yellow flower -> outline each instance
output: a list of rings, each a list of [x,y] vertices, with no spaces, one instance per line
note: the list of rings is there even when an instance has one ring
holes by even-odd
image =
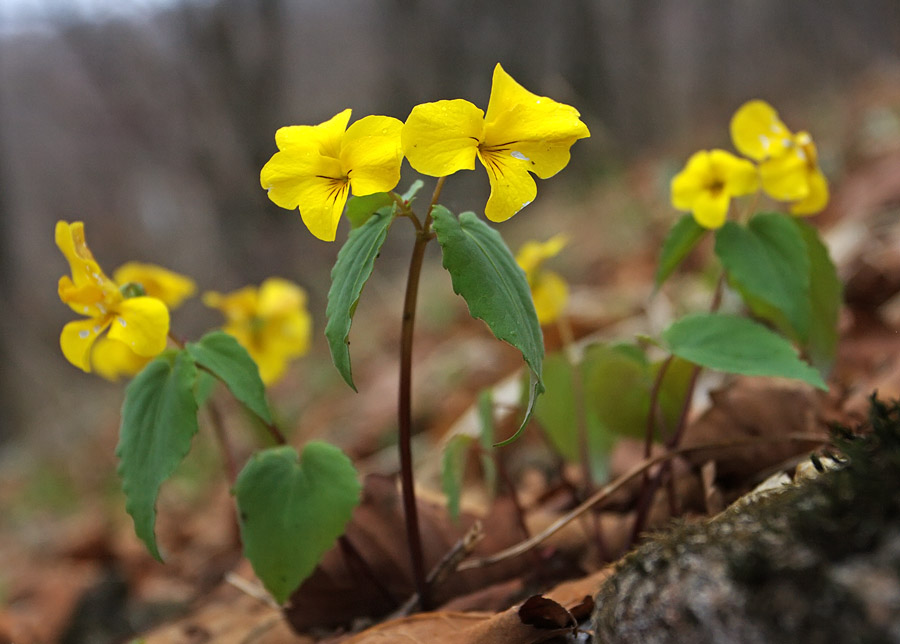
[[[358,196],[393,190],[399,181],[402,158],[400,147],[401,121],[385,116],[367,116],[347,127],[352,110],[346,109],[327,121],[315,126],[291,126],[280,128],[276,133],[276,143],[279,150],[262,168],[260,180],[270,199],[279,206],[288,209],[298,208],[303,222],[317,238],[327,241],[335,240],[338,222],[350,192]]]
[[[731,198],[753,193],[757,190],[758,180],[757,169],[753,164],[726,151],[716,149],[709,151],[699,151],[691,156],[683,170],[671,180],[671,198],[673,206],[679,210],[692,212],[697,223],[706,228],[715,229],[721,227],[725,222]]]
[[[91,353],[91,361],[94,371],[103,378],[110,381],[116,381],[123,377],[131,378],[141,371],[153,358],[138,355],[127,345],[123,342],[105,337],[101,337],[95,343]]]
[[[543,264],[547,259],[557,256],[569,241],[564,235],[559,234],[544,242],[527,241],[519,250],[516,256],[517,263],[524,271],[530,287],[539,323],[543,325],[549,324],[557,320],[565,308],[569,293],[567,284],[558,274],[541,269]]]
[[[196,290],[196,285],[191,279],[156,265],[133,262],[128,262],[114,271],[113,278],[115,282],[122,285],[131,284],[139,285],[147,296],[153,297],[163,301],[169,309],[175,309],[187,298],[193,295]]]
[[[491,187],[491,194],[485,209],[486,218],[496,222],[505,221],[529,204],[535,198],[537,189],[530,172],[543,179],[549,178],[566,166],[570,158],[570,148],[576,140],[591,136],[575,108],[531,93],[520,85],[497,64],[494,70],[491,94],[486,114],[472,103],[462,99],[446,100],[419,105],[413,108],[402,130],[401,137],[403,152],[414,169],[429,176],[446,176],[463,169],[474,170],[476,155],[487,170]]]
[[[104,362],[106,353],[91,354],[101,333],[108,329],[107,339],[121,343],[140,358],[148,359],[160,353],[166,346],[169,323],[169,313],[165,304],[158,299],[140,295],[129,297],[111,280],[102,271],[85,242],[83,223],[59,221],[56,225],[55,242],[70,264],[72,275],[60,278],[58,288],[60,298],[76,312],[89,318],[65,324],[60,337],[60,344],[64,355],[71,363],[89,373],[93,366],[103,373],[113,368]]]
[[[760,177],[763,190],[773,198],[780,201],[791,202],[790,211],[796,215],[810,215],[821,211],[827,204],[829,197],[827,182],[819,167],[817,150],[809,134],[805,132],[792,133],[780,119],[774,108],[764,101],[754,100],[742,105],[732,118],[730,129],[735,147],[743,154],[759,162]]]
[[[306,308],[306,294],[304,290],[292,282],[279,278],[268,278],[259,288],[248,286],[225,295],[215,292],[204,293],[203,298],[205,305],[222,311],[227,321],[223,329],[237,339],[258,365],[261,378],[265,384],[272,384],[282,377],[289,361],[304,354],[308,350],[312,324],[311,317]]]

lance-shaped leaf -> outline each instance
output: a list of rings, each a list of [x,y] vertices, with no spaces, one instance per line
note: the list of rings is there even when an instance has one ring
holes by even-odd
[[[312,573],[321,557],[344,531],[346,525],[359,501],[361,488],[356,471],[349,459],[335,446],[319,441],[307,443],[299,460],[296,450],[289,446],[271,448],[254,453],[239,475],[234,488],[239,511],[241,534],[245,554],[258,577],[279,603],[283,603],[298,586]]]
[[[184,351],[165,353],[148,364],[127,387],[123,407],[119,442],[116,451],[119,461],[118,469],[126,499],[126,511],[133,517],[136,533],[156,559],[161,561],[154,530],[156,514],[155,506],[160,486],[173,472],[189,451],[192,438],[197,431],[197,404],[194,393],[197,370],[192,358]]]
[[[496,492],[497,471],[495,462],[491,455],[491,451],[494,443],[495,428],[494,419],[494,405],[492,389],[485,389],[478,395],[477,406],[480,427],[479,442],[481,447],[480,454],[480,459],[485,486],[491,499]]]
[[[465,299],[472,316],[485,322],[497,338],[507,342],[519,350],[530,370],[529,395],[525,416],[519,428],[512,437],[497,445],[507,444],[519,436],[533,413],[536,398],[543,389],[541,374],[544,350],[543,337],[525,275],[499,234],[471,212],[464,212],[457,218],[444,207],[436,205],[432,212],[434,229],[443,254],[443,265],[450,273],[454,291]]]
[[[196,363],[208,370],[224,383],[236,398],[266,423],[272,423],[271,414],[265,396],[265,387],[260,377],[257,365],[246,350],[233,336],[221,331],[215,331],[203,336],[197,343],[187,343],[186,349]]]
[[[753,217],[746,227],[734,222],[727,222],[716,233],[715,252],[722,262],[731,281],[744,296],[747,303],[757,314],[778,323],[787,320],[789,332],[802,342],[807,339],[810,323],[810,264],[804,239],[791,217],[777,213],[763,213]]]
[[[441,465],[441,478],[442,488],[447,498],[448,513],[453,521],[458,521],[460,512],[460,500],[467,459],[467,453],[474,440],[471,436],[464,434],[455,434],[449,439],[444,448]]]
[[[362,291],[373,270],[375,261],[385,240],[392,218],[391,209],[383,209],[373,214],[364,225],[351,231],[346,242],[339,252],[332,274],[332,284],[328,294],[326,313],[327,321],[325,333],[334,364],[348,385],[356,391],[352,378],[348,340],[353,316]]]
[[[786,339],[754,321],[739,316],[711,314],[691,314],[676,321],[662,333],[663,343],[670,352],[697,365],[728,373],[756,376],[769,376],[790,378],[804,381],[820,389],[828,390],[818,371],[801,360],[792,346]]]
[[[672,228],[664,241],[655,278],[655,288],[659,288],[698,243],[705,233],[706,229],[697,224],[692,214],[687,214],[682,217]]]

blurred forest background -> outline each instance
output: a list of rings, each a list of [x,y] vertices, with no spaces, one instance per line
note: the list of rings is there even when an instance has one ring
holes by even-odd
[[[561,177],[539,188],[562,204],[590,199],[591,187],[644,158],[669,159],[654,186],[665,200],[667,180],[697,147],[727,146],[727,119],[741,101],[758,96],[775,104],[793,129],[826,121],[837,98],[900,63],[900,3],[895,0],[675,0],[668,2],[601,0],[213,0],[156,3],[119,0],[110,11],[83,12],[80,4],[0,1],[0,439],[8,451],[14,437],[53,441],[85,430],[103,408],[108,423],[121,401],[121,389],[78,371],[62,359],[57,334],[72,314],[56,297],[56,281],[68,268],[52,242],[57,219],[84,220],[94,254],[108,272],[129,259],[154,262],[194,277],[202,289],[230,290],[278,273],[309,289],[319,345],[329,273],[339,245],[315,241],[294,214],[271,205],[258,183],[258,171],[275,150],[274,131],[282,125],[320,122],[349,106],[356,118],[373,112],[404,119],[416,103],[460,96],[486,108],[493,66],[498,61],[527,88],[578,107],[594,136],[574,148],[574,161]],[[219,322],[195,300],[178,320],[180,333],[191,335]],[[487,193],[482,172],[445,197],[451,209],[472,208],[472,200],[460,197],[470,184]],[[827,133],[816,131],[827,173],[847,160],[829,156]],[[606,204],[591,206],[593,233],[601,237]],[[526,218],[518,216],[502,233],[513,241]],[[390,261],[405,267],[406,249]]]

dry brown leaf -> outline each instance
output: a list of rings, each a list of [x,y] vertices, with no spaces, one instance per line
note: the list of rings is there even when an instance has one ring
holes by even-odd
[[[342,644],[536,644],[545,640],[550,632],[523,624],[518,616],[518,607],[512,607],[498,614],[482,613],[435,612],[421,614],[380,624],[341,642]],[[610,573],[609,568],[580,579],[564,583],[544,594],[547,598],[564,606],[577,605],[586,595],[593,596]]]
[[[365,481],[362,501],[348,525],[343,543],[326,553],[317,569],[292,596],[285,610],[286,617],[299,633],[311,628],[345,625],[360,617],[378,618],[395,609],[411,595],[414,589],[411,575],[402,505],[394,480],[387,477],[370,475]],[[460,539],[476,518],[464,515],[458,524],[452,523],[443,507],[420,501],[417,505],[426,566],[429,570]],[[454,597],[510,578],[532,568],[532,560],[520,558],[487,569],[454,574],[434,589],[433,601],[439,605]],[[485,537],[475,549],[476,555],[498,551],[520,539],[512,504],[500,499],[483,520]]]
[[[256,598],[228,585],[223,585],[210,595],[190,616],[155,629],[140,638],[146,644],[202,644],[206,642],[220,644],[312,644],[315,640],[292,632],[278,609],[267,605]]]
[[[681,444],[685,447],[767,437],[775,438],[789,433],[820,434],[827,439],[827,429],[821,419],[822,402],[818,394],[809,386],[798,382],[768,378],[747,378],[738,378],[730,387],[712,392],[712,406],[698,419],[689,425]],[[743,447],[698,452],[691,460],[697,466],[711,459],[715,460],[719,479],[744,480],[760,471],[809,449],[809,443],[777,441]]]

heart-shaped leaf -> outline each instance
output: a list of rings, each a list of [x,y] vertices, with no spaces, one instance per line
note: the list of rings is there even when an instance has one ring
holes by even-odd
[[[279,603],[283,603],[298,586],[312,573],[320,559],[342,533],[360,499],[360,486],[355,469],[349,459],[335,446],[319,441],[307,443],[299,460],[296,450],[289,446],[271,448],[255,453],[241,472],[234,487],[240,518],[241,533],[245,554],[258,577]]]
[[[156,514],[155,504],[160,486],[173,472],[189,451],[192,438],[197,431],[197,404],[194,392],[197,370],[192,358],[184,351],[164,353],[148,364],[127,386],[123,407],[119,442],[116,451],[119,461],[118,471],[126,499],[126,511],[133,517],[136,533],[157,560],[162,560],[157,546],[154,529]]]

